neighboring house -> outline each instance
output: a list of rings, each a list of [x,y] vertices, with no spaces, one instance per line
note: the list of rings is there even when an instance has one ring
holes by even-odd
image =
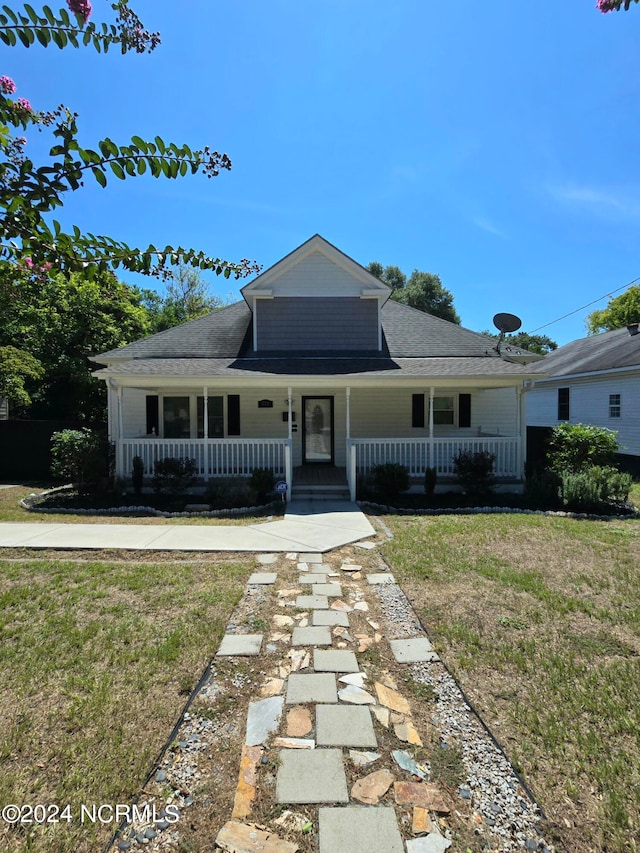
[[[536,356],[512,349],[499,355],[495,340],[390,300],[390,288],[317,234],[240,290],[244,299],[214,313],[93,358],[106,367],[95,373],[108,384],[109,433],[116,446],[117,476],[130,477],[133,456],[141,456],[148,476],[159,458],[171,456],[195,458],[200,477],[250,475],[254,467],[269,467],[291,487],[305,482],[346,484],[354,497],[357,477],[379,462],[398,462],[408,466],[411,476],[422,479],[426,465],[436,467],[440,478],[453,475],[453,457],[461,450],[488,450],[496,455],[496,474],[513,484],[522,483],[526,432],[523,386],[535,375],[526,363]]]
[[[563,422],[590,424],[617,430],[621,456],[640,457],[640,336],[636,325],[579,339],[559,348],[545,357],[542,362],[532,367],[533,371],[544,372],[547,376],[536,381],[533,389],[527,393],[527,421],[530,428],[552,427]]]

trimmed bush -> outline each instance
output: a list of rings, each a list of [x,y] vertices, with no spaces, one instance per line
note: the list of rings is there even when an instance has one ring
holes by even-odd
[[[244,477],[216,477],[209,481],[207,498],[213,509],[226,509],[243,508],[253,505],[254,495],[248,479]]]
[[[178,495],[183,493],[196,481],[196,464],[194,459],[188,458],[182,459],[171,457],[166,457],[156,462],[153,483],[154,490],[160,494]]]
[[[255,493],[258,503],[266,503],[269,497],[273,492],[275,485],[275,477],[272,469],[264,468],[253,469],[249,483],[251,490]]]
[[[550,469],[560,474],[567,472],[577,473],[590,466],[610,466],[618,449],[617,432],[601,427],[582,424],[571,424],[565,423],[554,427],[552,431],[547,455]]]
[[[455,473],[460,484],[469,495],[478,496],[490,494],[493,478],[495,455],[487,451],[460,451],[453,459]]]
[[[407,467],[397,463],[387,463],[374,466],[371,470],[372,486],[377,496],[389,501],[393,500],[402,492],[408,490],[410,484],[409,473]]]
[[[431,496],[434,494],[437,481],[437,469],[433,467],[428,467],[425,469],[424,480],[424,490],[426,495]]]
[[[577,472],[566,471],[561,475],[560,496],[564,505],[569,509],[576,511],[596,511],[603,508],[612,501],[627,501],[633,482],[631,475],[619,471],[612,467],[592,466]]]
[[[107,451],[103,438],[98,434],[87,428],[78,430],[68,429],[53,433],[51,437],[51,453],[52,459],[51,472],[54,477],[71,480],[77,487],[79,491],[86,491],[96,486],[100,479],[106,476],[108,468]]]
[[[528,506],[535,508],[548,509],[552,509],[560,505],[559,490],[562,481],[560,476],[554,472],[544,469],[530,474],[526,479],[524,495]]]
[[[132,483],[135,495],[140,495],[142,491],[144,472],[144,464],[142,458],[136,455],[132,460]]]

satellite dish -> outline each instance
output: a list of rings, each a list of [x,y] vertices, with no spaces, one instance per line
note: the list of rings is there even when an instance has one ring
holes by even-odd
[[[508,313],[497,313],[493,318],[493,322],[495,326],[502,334],[514,332],[521,328],[522,322],[516,315]]]
[[[520,318],[515,315],[508,313],[497,313],[493,318],[493,322],[496,328],[500,331],[500,335],[496,349],[499,355],[501,352],[501,346],[505,334],[517,331],[522,325]]]

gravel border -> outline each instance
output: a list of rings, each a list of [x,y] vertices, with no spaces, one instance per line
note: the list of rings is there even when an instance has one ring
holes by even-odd
[[[511,514],[534,515],[553,517],[562,517],[578,519],[612,521],[617,520],[632,520],[640,517],[640,510],[628,504],[628,510],[622,514],[603,515],[555,510],[535,510],[523,508],[489,506],[477,507],[437,508],[417,508],[413,509],[396,507],[364,500],[356,502],[360,508],[384,512],[388,514],[436,516],[445,515],[500,514]]]

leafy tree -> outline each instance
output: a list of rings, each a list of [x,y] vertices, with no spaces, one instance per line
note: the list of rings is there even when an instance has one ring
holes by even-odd
[[[31,398],[25,386],[25,380],[36,380],[41,378],[44,371],[39,361],[27,352],[18,349],[12,346],[0,346],[0,397],[8,400],[10,406],[21,410],[30,404]]]
[[[562,423],[553,428],[549,443],[548,456],[550,469],[556,473],[570,472],[574,473],[585,470],[592,466],[607,466],[611,464],[618,449],[617,432],[605,428],[591,425]]]
[[[518,332],[513,334],[507,334],[504,339],[503,346],[513,346],[524,349],[530,352],[545,355],[557,349],[559,344],[545,335],[537,335],[524,332]],[[500,336],[488,330],[484,330],[482,334],[486,335],[498,340]]]
[[[604,331],[609,331],[624,327],[631,324],[640,322],[640,285],[632,285],[629,289],[619,296],[609,300],[606,308],[591,312],[585,320],[589,336]]]
[[[91,372],[97,368],[88,358],[93,354],[120,346],[145,335],[149,330],[149,318],[137,291],[118,281],[112,272],[99,273],[92,279],[75,272],[69,276],[38,273],[27,274],[5,262],[0,265],[0,346],[10,347],[15,341],[43,367],[42,380],[36,384],[31,382],[32,405],[29,414],[34,417],[73,419],[94,421],[103,419],[106,402],[104,384],[93,377]]]
[[[64,105],[51,112],[39,111],[24,97],[12,99],[18,88],[10,77],[4,76],[0,78],[0,258],[29,269],[43,272],[51,268],[69,274],[81,271],[91,275],[120,267],[145,274],[161,274],[173,265],[188,264],[196,268],[214,270],[217,274],[243,276],[259,268],[245,260],[231,263],[194,250],[171,246],[136,248],[110,237],[84,233],[76,225],[67,233],[50,215],[63,204],[66,193],[76,191],[90,178],[105,188],[109,176],[120,180],[149,172],[154,177],[176,178],[201,171],[211,178],[232,167],[229,156],[206,148],[194,151],[187,145],[168,144],[158,136],[151,142],[135,136],[124,145],[107,138],[98,142],[94,149],[79,146],[76,115]],[[131,50],[141,53],[154,50],[160,42],[158,34],[147,31],[125,0],[110,4],[116,15],[115,25],[88,23],[92,4],[87,0],[67,0],[72,16],[64,9],[56,14],[46,5],[39,14],[28,3],[20,13],[5,5],[0,8],[0,41],[9,46],[20,44],[28,48],[37,42],[44,47],[89,46],[102,53],[117,44],[123,54]],[[50,150],[50,162],[37,166],[25,155],[23,130],[49,128],[55,141]]]
[[[223,307],[226,302],[219,296],[210,294],[207,282],[192,268],[183,265],[175,269],[167,284],[167,292],[164,298],[155,291],[144,289],[139,291],[142,303],[149,313],[149,331],[153,333],[165,330],[179,324],[199,317]]]
[[[640,2],[640,0],[597,0],[596,7],[600,12],[605,13],[612,11],[619,11],[622,7],[627,12],[631,6],[631,2]]]
[[[461,322],[459,317],[453,305],[453,296],[450,291],[445,288],[437,275],[415,269],[408,280],[406,276],[398,266],[383,267],[379,262],[373,261],[367,267],[368,271],[392,288],[392,298],[401,303],[457,324]]]

